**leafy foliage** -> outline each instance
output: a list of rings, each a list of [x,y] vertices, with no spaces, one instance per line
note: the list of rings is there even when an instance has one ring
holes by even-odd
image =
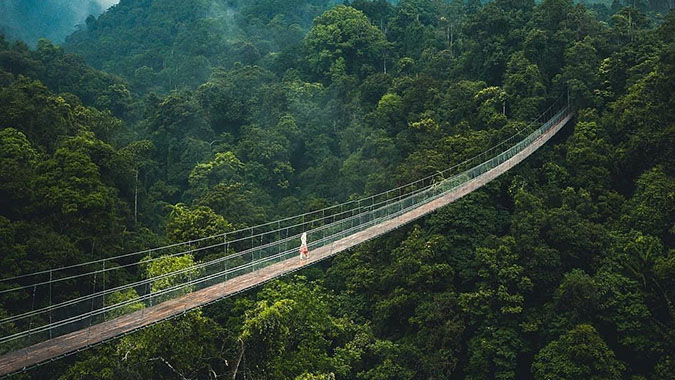
[[[74,378],[467,379],[672,378],[675,371],[675,258],[674,103],[675,12],[657,17],[664,4],[585,5],[566,0],[498,0],[488,3],[427,0],[329,2],[325,1],[124,0],[68,39],[63,50],[43,39],[35,50],[0,38],[0,253],[4,277],[221,233],[393,188],[459,164],[514,135],[563,94],[577,109],[575,121],[528,160],[488,186],[427,217],[300,274],[156,326],[78,356],[68,370],[55,365],[30,372],[27,376]],[[209,258],[196,253],[143,263],[144,271],[117,270],[106,285],[182,271],[153,281],[151,290],[157,293],[194,274],[192,267]],[[0,314],[12,315],[18,306],[32,301],[29,292],[0,299]],[[135,298],[132,291],[108,295],[107,304]],[[75,282],[64,289],[63,298],[88,291]],[[131,302],[126,311],[142,310],[144,304]]]

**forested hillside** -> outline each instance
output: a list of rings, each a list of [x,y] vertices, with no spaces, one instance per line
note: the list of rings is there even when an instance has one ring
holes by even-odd
[[[264,62],[271,66],[281,52],[288,51],[301,42],[315,17],[321,14],[334,1],[328,0],[250,1],[234,0],[168,0],[160,2],[149,0],[122,0],[114,8],[97,19],[89,18],[85,29],[68,36],[66,48],[82,55],[94,66],[110,72],[124,75],[139,94],[149,91],[167,92],[173,90],[193,89],[208,80],[214,68],[232,69],[234,64],[251,65]],[[280,75],[288,68],[287,64],[278,69]]]
[[[387,190],[448,168],[487,149],[520,130],[556,100],[568,94],[576,111],[575,122],[535,155],[488,186],[423,219],[301,273],[16,376],[20,378],[99,379],[632,379],[675,379],[675,24],[672,4],[636,2],[584,5],[565,0],[495,0],[483,5],[478,0],[353,0],[339,5],[327,0],[124,0],[68,38],[62,48],[42,39],[34,50],[23,43],[0,40],[0,279],[242,228]],[[161,260],[138,271],[120,270],[104,280],[107,287],[193,264],[207,258],[188,256]],[[16,297],[0,296],[0,318],[17,312],[17,305],[41,304],[28,290]],[[69,294],[56,294],[54,301],[89,291],[72,286]],[[3,336],[16,331],[16,325],[0,324]],[[16,286],[12,281],[0,281],[0,290]]]

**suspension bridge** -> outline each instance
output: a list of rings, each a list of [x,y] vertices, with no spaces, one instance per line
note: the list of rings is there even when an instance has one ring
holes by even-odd
[[[466,195],[501,175],[528,157],[556,134],[573,116],[571,107],[559,100],[528,126],[473,158],[440,172],[382,193],[303,214],[244,229],[190,241],[54,269],[0,279],[0,305],[9,310],[8,315],[0,315],[0,376],[14,373],[83,350],[236,294],[321,261],[405,225]],[[199,259],[182,269],[150,277],[144,274],[148,267],[163,260],[178,259],[187,255]],[[310,257],[302,259],[298,253],[301,233],[306,233]],[[122,282],[113,274],[123,272],[135,279]],[[92,289],[83,295],[82,289]]]

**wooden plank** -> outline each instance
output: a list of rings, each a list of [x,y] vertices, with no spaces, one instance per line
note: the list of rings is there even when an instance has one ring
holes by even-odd
[[[433,211],[445,206],[479,188],[501,175],[522,161],[543,145],[563,127],[572,118],[571,113],[527,147],[508,160],[454,191],[399,216],[351,235],[325,246],[312,250],[307,259],[295,257],[237,277],[195,292],[104,322],[9,353],[0,357],[0,376],[23,370],[27,368],[139,329],[223,298],[236,294],[283,275],[313,264],[405,225]]]

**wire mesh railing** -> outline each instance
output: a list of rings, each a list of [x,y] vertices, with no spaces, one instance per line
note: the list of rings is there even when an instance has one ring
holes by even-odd
[[[0,316],[0,353],[11,351],[75,331],[86,329],[98,323],[140,311],[142,317],[145,308],[209,287],[297,256],[301,233],[307,233],[309,251],[313,250],[394,218],[470,183],[475,179],[502,164],[529,146],[571,113],[568,105],[557,108],[554,104],[533,123],[494,147],[453,167],[383,193],[249,228],[150,250],[133,253],[87,263],[5,279],[5,289],[0,289],[0,301],[5,306],[15,301],[11,315]],[[171,272],[147,277],[148,268],[161,260],[177,260],[182,258],[184,267]],[[121,270],[136,273],[135,279],[121,284],[110,284],[111,273]],[[79,289],[80,293],[66,299],[64,294],[72,294],[72,289]],[[532,129],[542,120],[547,120],[536,129]]]

